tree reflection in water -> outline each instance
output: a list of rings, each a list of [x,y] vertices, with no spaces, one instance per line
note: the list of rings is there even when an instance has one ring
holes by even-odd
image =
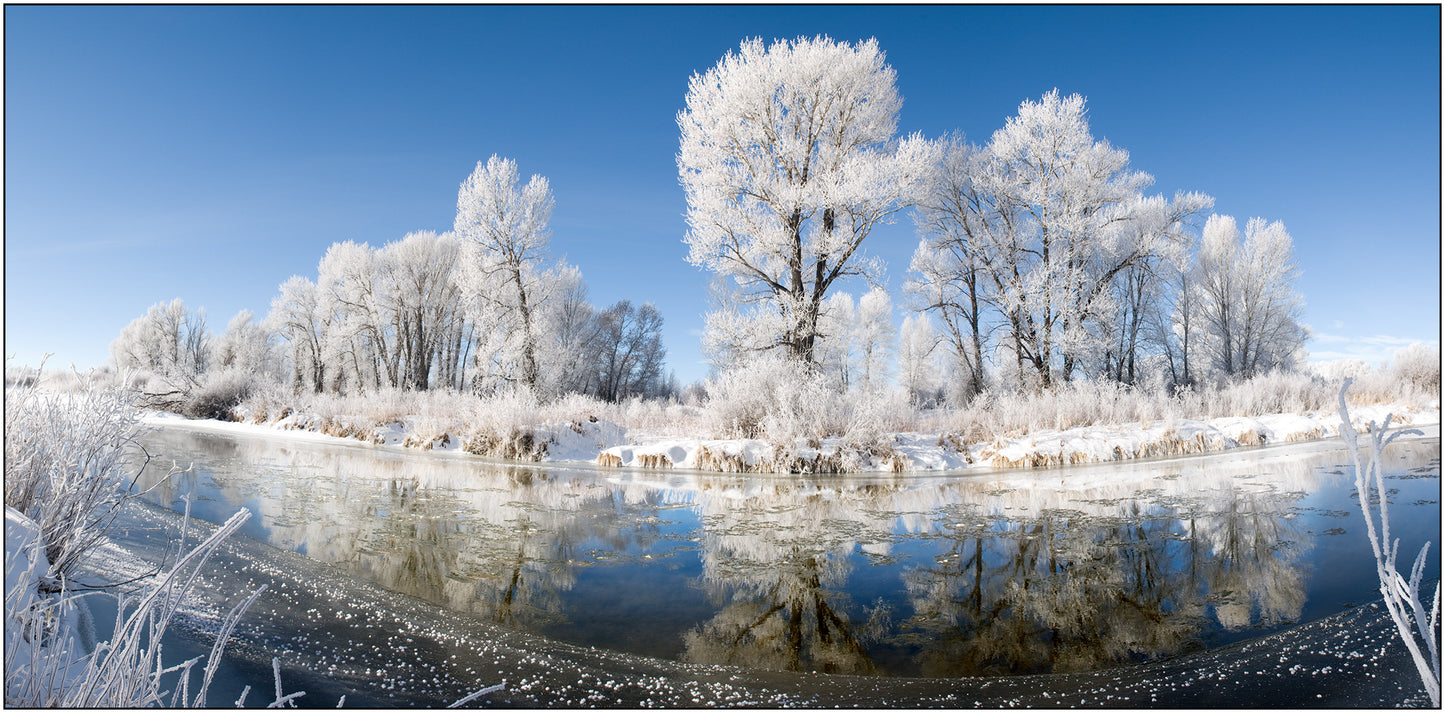
[[[1038,516],[997,523],[956,519],[948,549],[937,558],[938,566],[913,568],[903,575],[915,613],[903,626],[904,634],[920,648],[919,660],[924,675],[947,676],[1092,670],[1136,658],[1181,652],[1198,629],[1201,606],[1197,597],[1179,596],[1188,568],[1175,567],[1179,542],[1171,538],[1171,520],[1143,516],[1109,523],[1094,522],[1077,510],[1047,510]]]
[[[184,451],[203,461],[201,471],[174,482],[158,497],[167,502],[189,487],[257,512],[270,542],[340,566],[382,585],[503,624],[563,638],[604,618],[635,616],[638,596],[666,609],[700,589],[711,603],[653,623],[623,626],[631,637],[668,638],[684,660],[783,670],[951,676],[1091,670],[1216,645],[1232,634],[1297,621],[1309,596],[1312,532],[1335,523],[1308,519],[1300,503],[1327,478],[1338,454],[1259,455],[1045,472],[992,473],[965,477],[780,478],[507,466],[459,458],[179,433],[161,433],[155,450]],[[576,591],[581,576],[596,566],[622,573],[590,585],[616,587],[617,613]],[[1439,470],[1438,441],[1407,452],[1397,467]]]
[[[829,599],[841,596],[822,587],[827,559],[813,556],[802,556],[769,568],[768,583],[760,592],[745,587],[734,594],[735,601],[725,606],[712,620],[685,634],[686,660],[695,662],[737,664],[760,668],[804,671],[804,661],[811,663],[805,668],[834,673],[868,673],[874,670],[866,650],[852,630],[851,625]]]
[[[1306,571],[1299,560],[1309,539],[1294,512],[1303,490],[1241,486],[1223,480],[1223,486],[1163,506],[1129,500],[1116,504],[1107,499],[1073,502],[1088,509],[1044,508],[1037,516],[1001,518],[976,506],[957,509],[938,528],[948,546],[932,566],[914,567],[903,575],[915,615],[902,624],[903,635],[916,645],[923,675],[942,676],[1081,671],[1180,653],[1199,647],[1209,611],[1224,630],[1297,621],[1305,598]]]

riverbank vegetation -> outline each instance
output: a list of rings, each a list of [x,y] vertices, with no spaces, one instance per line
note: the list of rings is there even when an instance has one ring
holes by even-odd
[[[237,420],[348,437],[527,460],[559,457],[632,465],[615,447],[647,445],[636,464],[775,471],[948,468],[986,458],[997,465],[1079,462],[1069,450],[1004,442],[1050,431],[1134,425],[1148,437],[1116,436],[1074,452],[1121,459],[1264,441],[1274,425],[1214,424],[1214,420],[1326,412],[1342,377],[1359,376],[1356,400],[1438,412],[1439,350],[1424,345],[1403,351],[1383,370],[1352,362],[1309,368],[1292,236],[1281,222],[1213,213],[1214,200],[1203,193],[1150,194],[1153,177],[1131,166],[1129,152],[1092,135],[1085,98],[1052,91],[1024,102],[987,141],[897,134],[896,74],[874,39],[852,44],[816,36],[775,42],[749,40],[689,81],[679,125],[678,175],[686,198],[686,261],[713,276],[713,298],[701,339],[713,366],[709,377],[684,386],[667,370],[662,314],[651,302],[592,305],[581,269],[550,254],[553,196],[546,176],[523,177],[515,160],[492,155],[460,183],[451,231],[417,231],[377,247],[349,240],[328,246],[311,276],[295,275],[280,285],[264,318],[243,310],[218,334],[180,299],[155,304],[111,343],[112,367],[146,406],[197,418]],[[899,291],[889,292],[884,264],[866,250],[875,227],[910,214],[920,238]],[[920,434],[936,451],[919,461],[899,434]],[[1305,425],[1287,437],[1318,437],[1327,432]]]
[[[177,531],[158,535],[168,539],[166,558],[153,570],[124,581],[107,580],[91,560],[108,544],[113,524],[124,507],[130,507],[150,489],[137,487],[144,468],[155,467],[136,438],[143,427],[133,391],[107,382],[103,375],[71,373],[46,385],[39,370],[17,369],[7,373],[5,392],[5,499],[4,700],[7,708],[203,708],[221,703],[207,697],[235,627],[266,587],[216,603],[220,611],[189,622],[210,641],[209,653],[178,662],[165,661],[163,644],[173,623],[199,604],[198,583],[206,574],[210,558],[252,515],[243,507],[198,542],[193,540],[189,504]],[[113,597],[116,617],[108,638],[96,632],[89,597]],[[283,693],[278,659],[272,658],[275,698],[268,707],[293,706],[305,691]],[[461,704],[502,689],[500,685],[483,688],[456,703]],[[165,475],[146,479],[154,489],[179,471],[173,464]],[[233,705],[243,706],[250,689],[247,685]]]
[[[1393,411],[1396,425],[1439,422],[1438,351],[1417,346],[1403,350],[1388,364],[1284,371],[1175,391],[1152,391],[1103,379],[1078,379],[1036,392],[983,392],[961,408],[912,404],[900,389],[838,392],[819,378],[792,370],[787,362],[753,362],[752,369],[729,371],[693,388],[685,398],[609,401],[575,394],[544,400],[523,389],[483,397],[454,391],[385,390],[359,395],[295,392],[283,387],[251,388],[219,418],[268,433],[313,433],[379,445],[468,453],[511,460],[593,462],[599,465],[654,468],[676,467],[735,472],[795,472],[918,471],[975,467],[1040,467],[1202,453],[1236,447],[1334,437],[1339,433],[1334,403],[1346,374],[1356,381],[1349,395],[1359,429]],[[120,383],[113,372],[100,371],[87,377],[49,372],[39,381],[50,390],[76,389],[86,380]],[[11,379],[35,379],[12,369]]]
[[[83,572],[82,561],[102,545],[121,508],[138,496],[131,488],[139,474],[128,472],[125,462],[141,424],[129,392],[82,381],[66,393],[37,389],[37,379],[7,379],[5,418],[6,587],[5,592],[5,702],[8,707],[205,707],[207,692],[234,625],[256,595],[244,597],[216,623],[214,645],[209,655],[172,664],[161,660],[161,641],[212,552],[250,516],[243,508],[211,536],[196,544],[185,543],[185,524],[176,536],[174,561],[134,583],[97,581]],[[109,639],[97,640],[84,597],[115,596],[119,613]],[[192,671],[204,660],[199,679],[192,686]]]

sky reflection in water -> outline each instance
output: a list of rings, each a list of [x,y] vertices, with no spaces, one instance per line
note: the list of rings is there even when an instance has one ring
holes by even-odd
[[[167,428],[143,438],[149,452],[196,467],[158,488],[151,499],[182,510],[181,494],[194,491],[193,514],[217,523],[243,505],[255,511],[247,535],[337,566],[357,577],[488,620],[580,645],[697,662],[844,673],[944,676],[1086,670],[1213,647],[1333,613],[1378,597],[1346,454],[1329,446],[1293,446],[1187,460],[969,476],[769,477],[499,465],[471,458]],[[1439,436],[1390,447],[1392,527],[1409,556],[1439,532]]]

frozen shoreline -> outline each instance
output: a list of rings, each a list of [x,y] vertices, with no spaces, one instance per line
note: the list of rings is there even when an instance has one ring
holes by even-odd
[[[520,446],[511,449],[524,457],[503,460],[546,463],[593,464],[608,467],[766,473],[907,472],[966,471],[972,469],[1042,468],[1212,453],[1243,447],[1328,439],[1338,436],[1339,418],[1335,411],[1321,411],[1308,414],[1276,414],[1253,417],[1227,417],[1204,420],[1181,419],[1172,423],[1101,425],[1036,431],[1019,436],[965,443],[952,434],[896,433],[884,448],[857,448],[837,437],[783,447],[760,439],[706,439],[656,435],[606,422],[586,420],[533,425]],[[262,424],[190,419],[167,412],[148,412],[141,421],[149,426],[170,426],[335,443],[361,443],[391,449],[417,449],[442,453],[477,453],[465,433],[422,434],[413,415],[380,427],[352,430],[344,437],[313,431],[316,419],[294,414]],[[1439,426],[1439,409],[1418,409],[1396,404],[1351,406],[1353,425],[1363,432],[1369,422],[1381,423],[1392,412],[1391,427]]]

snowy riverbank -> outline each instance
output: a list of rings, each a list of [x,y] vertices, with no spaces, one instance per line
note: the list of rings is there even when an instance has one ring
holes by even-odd
[[[155,426],[172,425],[325,441],[354,440],[390,448],[413,448],[441,452],[462,452],[528,462],[593,463],[606,467],[691,469],[718,472],[824,473],[829,472],[920,472],[984,468],[1038,468],[1217,452],[1240,447],[1335,438],[1340,426],[1337,412],[1323,410],[1305,414],[1286,414],[1092,426],[1040,430],[1021,435],[968,442],[948,433],[896,433],[887,444],[858,447],[833,438],[781,445],[758,439],[713,440],[653,434],[641,429],[628,429],[606,421],[578,420],[533,425],[530,430],[515,429],[506,437],[436,430],[412,415],[378,427],[352,426],[337,428],[334,421],[293,413],[260,424],[188,419],[166,412],[149,412],[142,421]],[[1440,424],[1440,410],[1395,404],[1351,406],[1354,425],[1363,432],[1369,422],[1381,423],[1393,412],[1392,427]]]

